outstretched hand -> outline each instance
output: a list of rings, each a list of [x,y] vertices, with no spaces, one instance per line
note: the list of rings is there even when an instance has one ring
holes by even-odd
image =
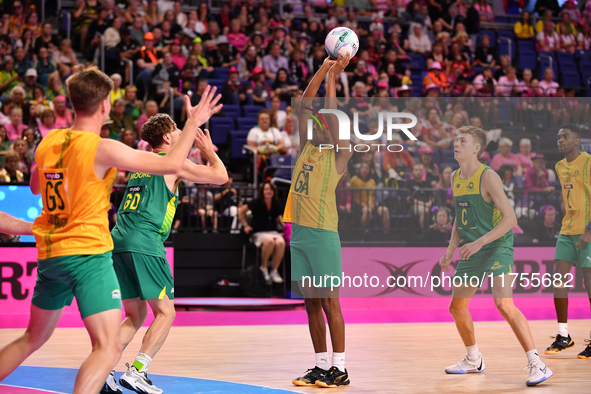
[[[185,95],[185,102],[187,117],[190,119],[194,119],[198,126],[200,126],[209,120],[211,116],[219,112],[223,106],[223,104],[217,104],[221,98],[221,94],[215,95],[217,87],[212,87],[208,85],[205,90],[199,102],[196,106],[192,106],[189,96]]]
[[[210,133],[208,129],[203,130],[197,127],[197,130],[195,140],[195,147],[203,152],[207,152],[213,149],[213,145]]]
[[[349,55],[348,53],[344,56],[340,54],[338,58],[332,66],[329,71],[331,73],[334,75],[340,75],[345,69],[349,63],[350,57],[350,53]]]

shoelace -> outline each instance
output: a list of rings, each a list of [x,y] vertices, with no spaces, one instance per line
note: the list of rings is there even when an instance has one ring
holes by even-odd
[[[542,369],[538,367],[539,362],[533,362],[535,363],[528,364],[524,369],[524,371],[529,371],[537,368],[541,370]]]

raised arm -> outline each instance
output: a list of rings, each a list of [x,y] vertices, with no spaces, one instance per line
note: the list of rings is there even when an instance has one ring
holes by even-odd
[[[0,211],[0,233],[8,234],[13,235],[33,235],[32,230],[32,224],[34,223],[24,221],[16,218],[10,215]]]
[[[187,159],[185,159],[181,169],[176,175],[180,178],[188,180],[197,183],[210,183],[220,185],[226,183],[228,179],[228,175],[224,164],[214,151],[209,130],[202,131],[198,128],[195,140],[195,145],[201,152],[209,162],[211,166],[198,165]]]
[[[222,104],[216,105],[222,95],[214,96],[216,89],[208,86],[205,91],[202,98],[197,106],[192,107],[188,96],[185,96],[186,111],[189,117],[186,123],[182,135],[165,157],[146,152],[135,150],[117,141],[109,139],[104,139],[99,142],[95,159],[95,173],[99,176],[105,173],[108,168],[114,167],[134,172],[140,172],[158,175],[175,174],[180,172],[194,142],[198,127],[204,123],[222,108]]]
[[[327,57],[318,71],[315,73],[303,94],[302,98],[300,102],[299,121],[300,146],[302,151],[307,141],[307,122],[310,117],[303,109],[312,105],[313,99],[316,95],[321,84],[324,80],[328,72],[334,63],[335,61]]]

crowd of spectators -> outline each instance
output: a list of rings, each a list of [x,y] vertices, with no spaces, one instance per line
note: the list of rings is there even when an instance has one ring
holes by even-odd
[[[289,120],[291,99],[300,95],[325,58],[324,37],[336,25],[354,28],[360,39],[360,50],[335,83],[340,106],[357,113],[370,125],[375,112],[392,108],[389,98],[428,97],[523,97],[519,109],[531,116],[550,110],[557,125],[574,117],[581,123],[589,120],[589,105],[575,97],[581,92],[559,86],[554,69],[517,69],[517,60],[502,52],[495,37],[480,34],[480,23],[496,21],[491,5],[485,0],[430,1],[380,0],[356,0],[355,8],[343,0],[317,7],[298,1],[283,5],[283,14],[272,0],[223,1],[219,12],[213,13],[206,2],[160,0],[78,0],[72,12],[72,41],[57,33],[57,24],[41,23],[35,6],[16,1],[3,3],[4,13],[0,25],[0,180],[6,182],[27,182],[37,145],[52,129],[71,126],[74,119],[64,86],[68,76],[88,63],[102,64],[115,85],[111,94],[112,112],[102,131],[102,138],[115,138],[136,149],[150,149],[141,138],[141,126],[157,112],[171,112],[179,125],[184,121],[183,97],[186,93],[195,104],[209,83],[218,86],[225,105],[261,105],[257,125],[248,132],[247,144],[256,149],[263,168],[270,155],[291,153],[298,145]],[[444,235],[444,219],[451,223],[451,214],[440,209],[450,201],[424,189],[441,189],[446,194],[453,165],[440,159],[450,148],[458,128],[468,124],[483,126],[485,115],[495,116],[494,101],[482,100],[477,114],[469,114],[459,101],[442,106],[436,101],[406,101],[397,110],[418,114],[420,122],[412,131],[421,140],[417,143],[394,136],[407,149],[401,152],[370,152],[354,154],[342,186],[367,189],[402,188],[411,191],[403,202],[411,206],[421,232],[429,232],[432,224]],[[526,10],[514,27],[514,40],[535,40],[536,50],[574,53],[591,50],[591,2],[578,5],[569,0],[561,7],[554,1],[537,1],[537,24]],[[547,170],[543,155],[531,153],[531,142],[521,140],[518,153],[511,153],[513,141],[498,137],[482,159],[503,175],[508,193],[523,190],[552,193],[553,171]],[[381,193],[356,193],[344,198],[338,205],[367,231],[376,220],[384,233],[391,230],[390,218],[400,209],[386,203]],[[229,207],[210,208],[218,202],[215,194],[204,190],[184,198],[204,228],[208,222],[217,227],[216,215]],[[562,104],[550,107],[528,99],[543,96],[567,97]],[[505,1],[506,12],[520,13],[515,1]],[[205,165],[197,149],[192,151],[190,159]],[[126,183],[126,173],[119,173],[117,183]],[[370,17],[371,22],[359,22],[358,16]],[[516,209],[524,204],[515,196]],[[101,44],[105,49],[105,59],[101,59]],[[304,18],[294,16],[303,11]]]

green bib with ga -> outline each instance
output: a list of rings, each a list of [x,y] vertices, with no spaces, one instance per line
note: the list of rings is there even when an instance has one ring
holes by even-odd
[[[460,179],[460,170],[455,171],[453,177],[453,192],[456,216],[456,222],[460,238],[464,244],[473,242],[492,230],[502,219],[501,213],[493,202],[488,202],[482,197],[481,190],[482,175],[487,169],[492,171],[487,165],[481,165],[474,175],[470,178],[465,180]],[[512,230],[510,230],[498,239],[484,246],[475,256],[480,254],[485,250],[500,247],[513,248],[513,235]]]
[[[169,236],[178,203],[178,196],[170,191],[162,175],[157,175],[138,173],[130,173],[129,180],[124,198],[120,205],[116,224],[111,233],[114,244],[113,253],[130,252],[138,253],[166,258],[166,252],[163,243]]]

